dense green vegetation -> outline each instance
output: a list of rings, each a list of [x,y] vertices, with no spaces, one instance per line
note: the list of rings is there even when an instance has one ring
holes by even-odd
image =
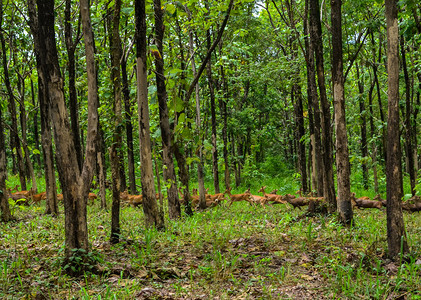
[[[0,298],[175,299],[187,298],[262,299],[362,298],[366,299],[421,298],[420,221],[418,213],[401,212],[401,201],[418,202],[421,189],[419,132],[421,81],[421,6],[416,0],[387,1],[247,0],[132,1],[74,0],[15,0],[0,3],[1,82],[0,99],[0,219],[6,222],[0,224]],[[249,189],[255,196],[263,185],[281,195],[299,193],[321,203],[325,211],[292,209],[291,204],[249,205],[245,202],[212,206],[205,197],[207,187],[212,195],[232,188],[233,195]],[[358,197],[387,197],[387,208],[358,210],[351,206],[351,191]],[[129,205],[122,196],[136,195],[143,210]],[[11,193],[26,190],[30,207]],[[34,204],[32,195],[45,191],[47,199]],[[95,204],[85,207],[89,191],[97,198]],[[191,195],[193,189],[199,190],[199,196]]]

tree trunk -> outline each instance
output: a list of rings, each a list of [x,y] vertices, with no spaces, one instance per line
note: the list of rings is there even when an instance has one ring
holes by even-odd
[[[398,17],[397,0],[385,0],[385,9],[387,29],[387,54],[388,76],[388,112],[387,135],[388,144],[387,149],[387,157],[386,172],[387,180],[386,184],[387,192],[387,230],[389,258],[395,260],[399,260],[399,253],[403,254],[408,252],[408,246],[401,206],[400,202],[403,195],[399,184],[402,180],[401,160],[399,126],[399,54],[398,54],[399,40]]]
[[[132,104],[131,104],[129,87],[127,71],[127,56],[129,55],[124,55],[121,62],[122,82],[122,90],[124,99],[124,103],[125,113],[124,112],[125,122],[126,137],[127,147],[127,161],[128,167],[129,189],[130,194],[138,194],[136,186],[135,165],[134,161],[133,142],[133,136],[132,113]]]
[[[335,120],[336,138],[336,157],[338,192],[337,206],[340,217],[342,223],[350,225],[353,218],[353,214],[350,197],[350,169],[347,132],[346,128],[345,105],[344,89],[343,66],[342,41],[342,29],[341,12],[342,0],[331,0],[331,13],[332,35],[332,68],[333,90]]]
[[[322,33],[319,9],[319,0],[310,0],[310,37],[315,51],[317,75],[320,97],[320,101],[322,114],[321,127],[322,131],[323,175],[323,195],[329,207],[329,211],[332,212],[336,211],[337,204],[335,197],[335,191],[333,173],[333,163],[331,123],[330,108],[326,93],[324,70],[323,45],[322,42]]]
[[[147,45],[146,40],[146,23],[145,0],[138,0],[134,2],[135,7],[136,29],[135,38],[136,42],[137,74],[137,86],[138,94],[137,98],[138,106],[139,134],[140,145],[141,178],[143,201],[143,208],[145,216],[146,227],[155,227],[158,229],[164,229],[164,221],[160,216],[156,199],[152,162],[150,130],[149,123],[148,93],[147,86],[147,70],[146,49]]]
[[[50,0],[38,0],[38,22],[39,42],[40,50],[39,55],[42,81],[47,84],[49,107],[54,126],[55,139],[57,152],[61,154],[57,159],[59,174],[63,191],[65,211],[65,241],[66,247],[65,251],[67,259],[74,255],[73,249],[82,249],[88,252],[88,238],[86,214],[86,201],[82,196],[83,184],[85,184],[80,176],[80,171],[78,167],[73,140],[71,137],[71,131],[65,104],[63,85],[63,80],[60,73],[57,50],[55,42],[54,19],[54,1]]]
[[[20,105],[20,118],[22,137],[21,135],[22,146],[24,153],[24,157],[26,164],[26,169],[27,173],[26,176],[31,178],[31,191],[36,194],[38,191],[35,173],[28,145],[27,138],[27,122],[25,104],[25,81],[22,75],[18,73],[17,87],[19,91],[20,101],[19,99]]]
[[[98,151],[97,152],[97,159],[98,173],[99,177],[98,179],[100,183],[99,190],[100,190],[99,194],[100,198],[100,203],[101,209],[105,210],[107,209],[106,194],[106,189],[105,184],[100,184],[104,182],[105,182],[104,173],[105,175],[103,162],[104,160],[102,159],[103,155],[102,152]]]
[[[40,154],[40,141],[38,127],[38,110],[34,110],[33,121],[33,126],[34,146],[35,150],[37,150],[37,154],[36,152],[34,156],[36,162],[38,166],[38,169],[42,167],[41,163]],[[32,103],[34,107],[37,107],[35,99],[35,93],[33,81],[31,78],[31,93]]]
[[[116,0],[112,20],[112,28],[110,41],[111,65],[111,71],[114,93],[114,123],[115,127],[113,135],[113,143],[110,149],[110,157],[112,173],[112,201],[111,224],[111,233],[110,242],[114,244],[119,242],[120,234],[120,206],[121,178],[124,177],[124,171],[121,175],[120,168],[121,162],[120,158],[122,142],[122,115],[121,86],[120,61],[122,56],[121,41],[119,31],[121,4],[121,0]]]
[[[361,140],[361,153],[362,159],[361,166],[363,178],[363,186],[365,190],[368,190],[368,175],[367,160],[368,156],[367,139],[367,128],[366,115],[365,111],[366,111],[364,96],[363,97],[364,91],[364,85],[363,80],[360,76],[359,66],[356,62],[356,71],[358,83],[359,97],[360,122]]]
[[[160,0],[154,0],[155,22],[155,27],[156,43],[158,52],[155,56],[156,75],[157,91],[157,95],[159,106],[160,123],[163,152],[163,174],[164,180],[167,186],[170,185],[167,191],[169,215],[170,219],[175,219],[180,218],[181,212],[177,188],[176,178],[171,145],[171,135],[168,112],[167,101],[167,95],[165,83],[164,70],[163,47],[164,30],[163,15],[163,11]]]
[[[183,201],[185,209],[185,213],[190,216],[194,215],[193,214],[190,197],[189,184],[189,177],[187,167],[187,163],[185,158],[185,154],[182,153],[179,144],[176,144],[174,148],[174,153],[178,163],[179,169],[179,176],[183,189]]]
[[[213,168],[214,186],[215,193],[220,193],[219,179],[218,162],[217,139],[217,130],[216,111],[215,102],[214,83],[212,77],[212,70],[211,59],[209,59],[207,66],[207,73],[210,96],[211,121],[212,133],[211,143],[212,141],[212,164]],[[207,39],[208,49],[211,47],[210,30],[207,30]]]
[[[82,145],[81,147],[80,132],[78,110],[78,103],[76,87],[76,71],[75,56],[76,48],[79,42],[80,21],[78,19],[78,32],[75,41],[73,41],[73,34],[71,12],[71,8],[72,0],[66,0],[65,7],[65,22],[64,29],[66,49],[68,56],[68,72],[69,106],[71,125],[76,152],[77,160],[80,169],[82,169],[83,160]]]
[[[321,128],[319,100],[318,99],[316,78],[314,56],[314,49],[313,44],[308,37],[309,33],[307,16],[306,12],[304,34],[305,33],[306,62],[307,72],[307,89],[309,106],[313,116],[314,123],[313,130],[313,145],[312,149],[313,163],[313,190],[317,191],[319,197],[323,196],[324,185],[323,180],[323,174],[324,172],[323,167],[322,148],[320,132]],[[309,0],[306,0],[306,11],[309,6]]]
[[[224,168],[224,176],[225,188],[228,189],[230,188],[230,175],[229,171],[228,148],[228,135],[227,131],[228,123],[228,113],[227,109],[228,93],[228,88],[227,83],[224,72],[223,66],[221,64],[221,72],[223,91],[223,98],[219,99],[220,112],[222,115],[223,125],[222,130],[223,146]]]
[[[370,133],[372,141],[371,144],[371,155],[373,172],[374,190],[376,194],[379,194],[378,176],[377,169],[377,147],[374,138],[377,128],[375,128],[374,122],[373,101],[373,97],[372,93],[374,88],[375,83],[373,80],[372,87],[371,89],[370,87],[369,96],[369,103],[370,121],[369,119],[370,127]]]
[[[413,128],[411,124],[412,107],[411,102],[411,86],[408,71],[406,60],[405,39],[403,35],[401,35],[400,40],[400,47],[402,59],[402,68],[404,72],[405,88],[405,118],[404,122],[405,126],[405,146],[407,162],[407,170],[409,174],[410,180],[411,194],[414,196],[416,192],[415,188],[416,180],[416,175],[414,166],[413,145],[414,140],[413,135]]]
[[[0,105],[0,221],[5,222],[10,222],[13,218],[9,206],[8,198],[9,198],[6,186],[7,170],[6,150],[4,130],[3,123],[3,116],[2,105]],[[3,2],[0,2],[0,34],[2,34],[3,16]],[[5,48],[3,46],[2,50]]]
[[[4,34],[3,30],[0,27],[0,41],[1,45],[2,61],[4,81],[5,86],[6,86],[9,103],[9,110],[11,118],[10,140],[11,144],[12,151],[16,151],[17,157],[17,166],[18,166],[21,190],[27,190],[26,181],[25,171],[24,160],[21,148],[20,140],[18,134],[17,114],[15,102],[13,92],[11,85],[9,76],[9,72],[7,60],[6,48]]]

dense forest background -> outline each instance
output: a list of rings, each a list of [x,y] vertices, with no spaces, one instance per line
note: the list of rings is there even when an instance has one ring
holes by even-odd
[[[199,233],[187,226],[195,220],[233,218],[219,205],[212,215],[204,211],[226,197],[231,203],[244,200],[262,205],[252,212],[261,216],[266,235],[289,242],[290,237],[270,231],[277,226],[287,231],[292,222],[299,222],[299,230],[288,233],[298,239],[303,235],[311,247],[303,244],[302,249],[316,251],[313,222],[330,233],[349,228],[347,236],[363,234],[353,229],[355,223],[365,224],[365,214],[353,216],[355,197],[387,198],[370,208],[386,208],[387,257],[395,262],[410,253],[402,210],[419,211],[421,148],[419,144],[421,76],[421,5],[415,0],[358,1],[278,0],[181,1],[69,0],[5,1],[0,6],[1,79],[0,102],[0,207],[2,221],[13,220],[23,198],[34,204],[45,200],[44,214],[60,219],[64,214],[64,257],[60,264],[68,275],[78,276],[97,263],[88,234],[91,209],[88,204],[96,200],[101,211],[111,209],[110,244],[126,241],[127,212],[121,210],[123,202],[143,207],[144,244],[136,252],[143,268],[150,267],[153,240],[166,239],[174,241],[178,226],[194,231],[202,248]],[[272,206],[264,213],[266,202],[287,204],[296,190],[299,201],[310,201],[309,212],[323,213],[308,223],[307,233],[303,233],[301,219],[289,212],[282,220]],[[254,236],[248,240],[230,239],[230,233],[220,233],[226,237],[209,241],[236,246],[257,243],[263,252],[268,245],[282,258],[282,251]],[[278,189],[278,195],[271,199],[264,189]],[[413,250],[418,245],[416,234],[408,238]],[[304,264],[316,261],[305,255]],[[362,257],[360,267],[377,263],[367,263]],[[410,285],[415,291],[420,284],[416,281]],[[413,267],[420,263],[407,257]],[[150,228],[165,232],[161,236]],[[333,214],[336,221],[325,220]],[[417,227],[410,222],[408,231]],[[6,270],[0,280],[8,278]]]

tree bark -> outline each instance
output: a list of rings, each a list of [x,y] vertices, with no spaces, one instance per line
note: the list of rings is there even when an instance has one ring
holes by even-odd
[[[147,45],[146,40],[146,23],[145,0],[138,0],[134,2],[135,7],[136,29],[135,38],[136,42],[137,74],[137,83],[138,97],[137,95],[138,109],[140,150],[141,172],[141,178],[143,201],[143,208],[145,216],[146,227],[155,227],[158,229],[164,229],[164,221],[160,216],[156,199],[152,162],[150,130],[149,123],[148,93],[147,86],[147,70],[146,49]]]
[[[364,85],[363,80],[360,76],[360,72],[358,63],[356,63],[356,71],[358,83],[359,99],[360,122],[361,140],[361,152],[362,160],[361,165],[363,180],[363,186],[365,190],[368,190],[368,175],[367,160],[368,156],[367,137],[367,132],[366,111],[365,102],[363,94],[364,94]]]
[[[401,34],[400,41],[400,46],[402,61],[402,68],[404,72],[405,90],[405,118],[404,122],[405,126],[405,146],[407,162],[407,169],[409,174],[410,180],[411,194],[414,196],[416,192],[415,188],[416,180],[416,175],[414,166],[413,145],[414,140],[413,135],[413,128],[411,122],[412,109],[411,100],[411,87],[406,59],[405,40],[404,36]]]
[[[403,254],[408,252],[408,246],[401,206],[400,202],[403,195],[399,184],[402,180],[401,160],[399,126],[399,55],[398,51],[399,45],[398,12],[396,0],[385,0],[385,10],[387,30],[387,54],[388,76],[388,112],[387,135],[388,144],[387,145],[386,183],[387,193],[387,233],[389,257],[394,260],[399,260],[399,253]]]
[[[321,129],[322,129],[323,177],[324,197],[328,204],[330,213],[336,211],[337,205],[335,197],[335,190],[333,174],[333,166],[332,139],[331,126],[330,105],[327,98],[325,82],[322,33],[319,9],[319,0],[310,0],[310,37],[315,51],[317,75],[320,97],[320,101],[322,114]]]
[[[76,87],[76,67],[75,56],[76,48],[79,42],[80,21],[78,21],[78,31],[74,42],[73,39],[73,34],[71,14],[71,8],[72,0],[66,0],[65,7],[65,22],[64,29],[66,50],[68,55],[68,72],[69,106],[71,125],[76,152],[77,160],[80,169],[82,169],[83,159],[82,147],[81,143],[78,110],[78,103]]]
[[[17,163],[19,175],[20,180],[21,190],[27,190],[26,181],[24,162],[23,153],[22,155],[21,145],[18,133],[17,116],[16,106],[14,97],[13,92],[10,81],[8,65],[7,60],[6,48],[4,34],[3,29],[0,28],[0,38],[2,57],[2,64],[4,75],[4,82],[5,86],[6,86],[9,104],[9,110],[11,118],[10,140],[12,149],[14,151],[16,151],[17,157]]]
[[[127,63],[128,55],[124,55],[121,61],[122,83],[122,91],[124,99],[124,104],[125,112],[124,112],[127,148],[127,161],[128,167],[129,189],[130,194],[138,194],[136,186],[135,165],[134,160],[133,139],[132,110],[132,105],[130,97],[128,78],[127,71]]]
[[[216,109],[215,102],[214,83],[212,77],[212,70],[211,59],[209,59],[207,66],[207,73],[210,96],[211,121],[212,133],[211,141],[212,143],[212,164],[213,168],[214,186],[215,193],[220,193],[219,179],[218,162],[217,139],[217,132]],[[210,37],[211,33],[210,30],[207,30],[207,38],[208,50],[211,46],[211,41]]]
[[[342,40],[342,27],[341,12],[342,0],[331,0],[331,13],[332,35],[332,68],[333,90],[335,120],[336,138],[336,158],[338,193],[337,206],[339,215],[342,223],[350,225],[353,219],[353,214],[350,197],[350,169],[347,132],[346,128],[345,105],[343,67]]]
[[[119,242],[120,234],[120,207],[121,177],[120,167],[121,163],[120,158],[122,142],[122,115],[121,86],[120,61],[122,56],[121,41],[119,31],[121,4],[121,0],[116,0],[112,20],[112,31],[110,40],[111,66],[111,71],[114,93],[114,123],[115,127],[113,135],[113,143],[110,149],[110,157],[112,172],[112,201],[111,224],[111,233],[110,242],[114,244]]]
[[[2,105],[0,105],[0,221],[5,222],[10,222],[13,218],[9,206],[7,189],[6,187],[7,169],[6,150],[4,130],[3,123],[3,116]],[[3,1],[0,4],[0,34],[2,34],[3,16]],[[4,56],[4,51],[2,51],[2,52]],[[3,46],[2,50],[5,48]]]
[[[163,47],[164,30],[163,15],[163,11],[160,0],[154,0],[155,24],[156,43],[158,52],[155,56],[156,77],[157,89],[157,95],[159,106],[160,123],[162,143],[163,153],[163,175],[165,183],[168,187],[167,191],[169,215],[170,219],[175,219],[180,218],[181,212],[177,188],[176,178],[171,145],[171,135],[168,112],[167,101],[167,95],[165,83],[164,70]]]
[[[309,21],[307,19],[307,12],[306,14],[304,31],[305,35],[306,60],[307,76],[307,84],[308,102],[312,112],[314,121],[313,132],[313,143],[312,152],[314,166],[313,167],[313,190],[317,191],[319,197],[323,196],[324,185],[323,178],[324,171],[323,166],[322,147],[321,136],[320,134],[321,130],[320,109],[317,90],[314,55],[314,47],[312,41],[309,41],[308,34],[309,36],[309,29],[307,25]],[[306,11],[309,7],[309,0],[306,0]]]

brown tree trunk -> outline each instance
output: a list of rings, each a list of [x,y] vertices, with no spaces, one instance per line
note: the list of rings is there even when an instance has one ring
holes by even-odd
[[[115,3],[111,26],[112,28],[110,41],[111,65],[111,71],[114,93],[114,123],[115,127],[113,135],[113,143],[110,149],[110,157],[112,173],[112,201],[111,224],[111,233],[110,242],[114,244],[119,242],[120,232],[120,206],[121,178],[123,177],[120,171],[120,167],[121,163],[120,158],[122,142],[122,115],[121,86],[120,61],[122,56],[121,41],[119,31],[121,4],[121,0],[116,0]]]
[[[86,215],[86,199],[84,198],[88,193],[82,193],[86,190],[89,178],[81,177],[77,162],[74,144],[71,135],[71,130],[67,114],[64,97],[63,82],[59,67],[57,50],[55,42],[54,19],[54,1],[50,0],[38,0],[38,24],[40,53],[39,51],[40,66],[42,81],[47,84],[49,107],[54,126],[55,139],[57,152],[61,154],[57,160],[59,174],[63,191],[65,211],[65,242],[66,246],[65,251],[67,259],[74,255],[73,249],[82,249],[87,252],[89,247],[88,242],[87,222]],[[97,118],[97,114],[93,111],[91,106],[89,106],[89,126],[92,122],[92,118]],[[83,9],[88,7],[82,5]]]
[[[322,149],[320,131],[321,131],[320,110],[319,102],[318,98],[315,68],[313,43],[308,38],[309,33],[307,16],[307,12],[306,12],[304,21],[305,27],[304,26],[306,55],[307,79],[307,89],[309,106],[314,120],[312,144],[313,170],[313,190],[317,191],[319,197],[323,196],[324,185],[323,180],[323,166]],[[309,0],[306,0],[306,11],[309,6]]]
[[[347,132],[346,127],[345,104],[344,89],[343,66],[342,41],[342,27],[341,12],[342,0],[331,0],[331,13],[332,35],[332,68],[333,90],[335,120],[336,138],[336,158],[338,193],[337,206],[341,222],[345,224],[350,225],[353,219],[353,214],[350,196],[350,169]]]
[[[212,141],[212,164],[213,168],[214,186],[215,193],[220,193],[219,179],[218,162],[217,139],[217,132],[216,109],[215,102],[214,83],[212,77],[212,70],[211,59],[209,59],[207,66],[207,73],[210,96],[211,121],[212,133],[211,143]],[[210,30],[207,30],[207,39],[208,49],[211,47]]]
[[[83,159],[82,147],[80,137],[80,132],[78,110],[78,103],[76,87],[76,71],[75,56],[76,48],[79,42],[80,20],[78,20],[78,30],[77,35],[74,42],[73,39],[73,34],[71,12],[72,0],[66,0],[65,7],[65,20],[64,29],[66,50],[68,55],[68,72],[69,106],[71,125],[76,152],[77,160],[80,169],[82,169]]]
[[[386,184],[387,192],[387,230],[389,258],[395,260],[399,260],[399,253],[403,254],[408,252],[408,246],[401,206],[400,202],[403,195],[399,184],[402,180],[401,160],[399,128],[399,55],[398,51],[399,45],[398,12],[396,0],[385,0],[385,10],[387,29],[387,54],[388,76],[388,110],[387,141],[388,139],[386,172],[387,180]]]
[[[17,114],[15,102],[13,92],[10,81],[9,75],[9,71],[8,67],[5,41],[4,34],[3,30],[0,30],[0,38],[2,58],[2,64],[4,75],[4,83],[6,87],[9,103],[9,111],[11,119],[10,139],[12,150],[16,151],[17,157],[17,163],[19,174],[21,190],[27,190],[26,181],[25,171],[24,160],[21,148],[20,140],[18,134]]]
[[[379,194],[378,173],[377,170],[377,148],[376,143],[374,139],[375,134],[377,130],[375,127],[374,122],[373,101],[373,91],[375,83],[373,80],[372,86],[369,91],[369,112],[370,117],[369,121],[370,125],[370,133],[372,141],[371,144],[371,155],[373,172],[374,190],[376,194]]]
[[[322,131],[323,161],[323,185],[324,189],[323,195],[328,205],[330,213],[336,211],[337,204],[335,197],[335,190],[333,174],[333,166],[332,139],[331,126],[330,105],[327,98],[325,82],[324,69],[323,47],[322,40],[322,33],[319,8],[319,0],[310,0],[310,37],[315,51],[317,75],[320,97],[320,101],[322,114],[321,127]]]
[[[358,63],[356,63],[356,71],[358,83],[359,97],[360,124],[361,138],[361,153],[362,159],[361,166],[363,178],[363,186],[365,190],[368,190],[368,175],[367,160],[368,156],[367,137],[367,128],[366,115],[365,111],[366,111],[364,96],[364,85],[363,80],[360,76],[360,72]]]
[[[146,49],[147,45],[146,40],[146,23],[145,0],[136,0],[134,4],[135,8],[136,30],[135,38],[136,42],[137,71],[138,109],[139,129],[141,172],[141,177],[143,201],[143,208],[145,216],[146,227],[155,227],[158,229],[164,229],[164,221],[160,216],[156,199],[152,162],[149,120],[148,94],[147,85],[147,70]]]
[[[36,194],[38,191],[35,173],[28,145],[27,138],[27,123],[25,103],[25,80],[21,74],[17,72],[18,78],[17,83],[17,87],[19,92],[20,100],[19,98],[20,116],[21,131],[22,133],[21,138],[22,146],[24,153],[25,164],[27,173],[26,176],[31,178],[31,191]]]
[[[227,131],[228,123],[228,113],[227,109],[228,93],[228,88],[227,83],[224,72],[223,66],[221,66],[221,72],[223,92],[223,97],[219,101],[220,111],[222,116],[223,124],[222,131],[223,147],[224,169],[224,176],[225,188],[228,189],[230,188],[230,175],[229,171],[228,148],[228,135]]]
[[[404,72],[405,88],[405,118],[404,122],[405,126],[405,146],[407,162],[407,170],[409,174],[410,180],[411,193],[414,197],[416,191],[415,189],[416,179],[416,175],[414,166],[413,145],[414,140],[413,135],[413,128],[411,122],[412,109],[411,100],[411,87],[406,59],[405,40],[404,36],[401,34],[400,41],[400,47],[402,59],[402,68]]]
[[[35,153],[34,156],[36,162],[38,166],[38,168],[41,168],[41,163],[40,154],[40,141],[38,127],[38,110],[34,110],[33,121],[33,128],[34,144],[34,148],[39,153]],[[35,94],[35,93],[33,81],[31,78],[31,93],[32,103],[34,107],[36,107]]]
[[[157,91],[157,93],[159,108],[161,134],[163,151],[163,176],[167,186],[169,185],[167,191],[169,215],[170,219],[175,219],[180,218],[181,212],[178,194],[171,142],[171,135],[168,112],[167,101],[167,95],[165,83],[164,70],[163,47],[164,30],[163,15],[163,11],[160,0],[154,0],[155,24],[156,45],[159,52],[155,57]]]
[[[127,147],[127,163],[128,167],[129,189],[130,194],[138,194],[136,186],[135,165],[134,161],[133,142],[133,136],[132,113],[132,103],[131,103],[129,87],[127,71],[127,56],[129,55],[124,55],[121,61],[122,83],[122,91],[124,99],[124,103],[125,113],[124,112],[125,122],[126,137]]]
[[[5,222],[10,222],[13,218],[9,206],[8,198],[9,198],[6,187],[7,169],[6,150],[4,130],[3,123],[3,114],[2,107],[0,104],[0,221]],[[0,2],[0,34],[2,34],[3,16],[3,2]],[[3,46],[2,50],[5,48]],[[2,39],[3,42],[3,36]]]

